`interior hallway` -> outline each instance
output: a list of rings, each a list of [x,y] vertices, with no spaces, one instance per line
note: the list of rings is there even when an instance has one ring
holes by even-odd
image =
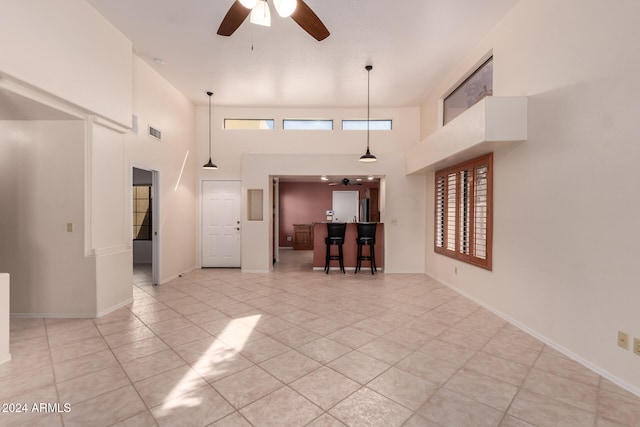
[[[121,425],[306,426],[570,426],[637,426],[640,419],[640,400],[423,274],[368,274],[309,272],[305,267],[309,251],[281,251],[282,260],[271,274],[243,274],[237,269],[198,269],[163,286],[152,286],[142,275],[135,274],[134,304],[99,319],[11,319],[11,361],[0,366],[0,402],[56,402],[72,404],[70,413],[0,414],[0,425],[93,426]]]

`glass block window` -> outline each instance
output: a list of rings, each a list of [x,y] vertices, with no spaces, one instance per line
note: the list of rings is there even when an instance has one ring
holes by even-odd
[[[152,240],[152,190],[151,192],[152,187],[147,185],[133,186],[133,239],[136,240]]]

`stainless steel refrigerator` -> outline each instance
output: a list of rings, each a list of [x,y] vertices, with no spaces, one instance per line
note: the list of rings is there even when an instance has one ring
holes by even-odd
[[[360,222],[370,222],[370,199],[368,198],[363,198],[362,200],[361,198],[360,209]]]

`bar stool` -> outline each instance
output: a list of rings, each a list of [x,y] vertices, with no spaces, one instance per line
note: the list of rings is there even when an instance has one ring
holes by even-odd
[[[343,254],[343,246],[345,238],[346,223],[327,223],[327,231],[328,237],[325,238],[326,252],[325,267],[324,269],[327,275],[330,268],[330,260],[339,260],[340,270],[345,273]],[[331,246],[338,245],[338,255],[331,255]]]
[[[375,263],[375,255],[376,229],[377,223],[357,223],[357,235],[356,242],[358,246],[356,267],[355,272],[356,273],[360,270],[362,261],[370,261],[371,273],[374,274],[377,270]],[[369,246],[369,255],[363,255],[362,251],[363,246]]]

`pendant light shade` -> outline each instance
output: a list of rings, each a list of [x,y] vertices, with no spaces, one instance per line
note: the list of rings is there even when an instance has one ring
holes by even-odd
[[[239,0],[242,5],[246,8],[249,9],[253,9],[256,5],[258,0]]]
[[[377,157],[370,153],[368,147],[366,153],[362,155],[359,159],[360,162],[375,162],[377,161]]]
[[[361,156],[359,160],[361,162],[374,162],[378,159],[371,153],[369,148],[370,132],[370,71],[373,69],[372,65],[368,65],[364,67],[367,71],[367,79],[368,81],[367,88],[367,144],[366,153]]]
[[[297,6],[297,0],[273,0],[274,5],[277,12],[281,17],[285,18],[291,16],[295,10]]]
[[[259,0],[255,6],[251,11],[250,18],[250,22],[255,24],[269,27],[271,23],[270,11],[266,0]]]
[[[204,165],[203,164],[203,169],[215,169],[219,168],[212,162],[211,151],[211,98],[213,94],[212,92],[206,92],[209,97],[209,127],[208,125],[209,133],[209,158],[208,162]]]

